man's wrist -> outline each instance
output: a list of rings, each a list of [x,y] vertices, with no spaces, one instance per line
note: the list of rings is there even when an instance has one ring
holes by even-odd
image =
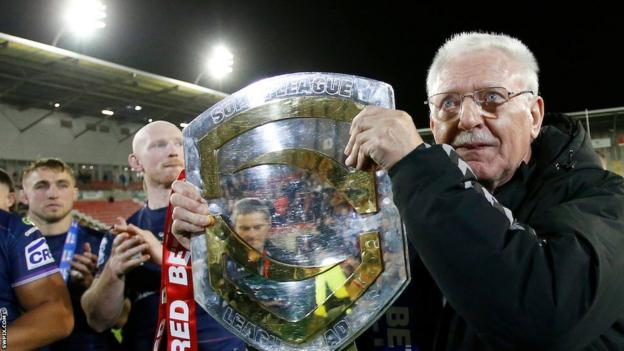
[[[125,273],[123,272],[117,272],[112,268],[110,264],[107,263],[104,269],[103,273],[107,273],[111,280],[118,280],[124,282],[125,280]]]

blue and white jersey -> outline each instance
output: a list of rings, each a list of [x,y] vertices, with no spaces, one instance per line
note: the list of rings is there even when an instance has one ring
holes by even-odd
[[[125,296],[129,297],[131,302],[131,310],[127,322],[123,328],[123,343],[125,348],[130,350],[151,350],[152,348],[158,317],[159,296],[161,272],[161,266],[149,261],[127,273],[125,281]],[[164,235],[164,226],[167,208],[152,210],[147,205],[128,218],[127,222],[136,226],[150,231],[162,242]]]
[[[125,295],[130,298],[132,305],[128,320],[123,329],[123,341],[125,349],[138,350],[152,350],[153,343],[158,319],[158,314],[161,267],[151,262],[146,262],[145,264],[129,272],[126,276]],[[200,351],[216,350],[225,351],[242,351],[246,349],[243,342],[228,331],[216,321],[197,304],[196,308],[198,347]],[[167,207],[153,210],[145,206],[128,218],[127,222],[135,225],[140,228],[150,230],[162,243],[164,235],[164,228]],[[106,259],[110,256],[110,245],[104,252]]]
[[[30,283],[56,273],[59,271],[46,241],[38,229],[17,215],[0,210],[0,309],[6,316],[8,326],[20,315],[19,304],[13,288]]]
[[[67,285],[69,290],[71,300],[75,319],[75,327],[71,334],[66,338],[56,342],[49,346],[50,351],[60,350],[67,351],[77,350],[84,351],[101,351],[108,350],[107,340],[108,332],[99,333],[89,327],[85,314],[81,306],[80,301],[82,294],[86,291],[83,286],[73,283],[71,277]],[[84,244],[89,242],[92,252],[97,255],[100,251],[100,248],[106,246],[108,242],[112,241],[112,236],[108,233],[103,233],[87,227],[82,226],[78,226],[76,246],[74,254],[84,254]],[[61,262],[64,247],[68,233],[66,232],[59,235],[50,235],[46,237],[51,252],[53,257],[57,263]]]

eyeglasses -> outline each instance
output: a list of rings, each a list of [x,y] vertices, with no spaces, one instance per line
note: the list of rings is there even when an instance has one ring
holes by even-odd
[[[517,92],[510,92],[506,89],[502,87],[490,87],[476,90],[471,93],[463,94],[452,92],[448,92],[435,94],[428,97],[424,104],[430,104],[438,110],[437,113],[432,113],[432,116],[441,121],[448,121],[454,118],[460,111],[465,97],[471,97],[475,103],[479,106],[485,117],[493,118],[497,118],[497,109],[514,97],[527,93],[534,94],[533,90],[525,90]]]

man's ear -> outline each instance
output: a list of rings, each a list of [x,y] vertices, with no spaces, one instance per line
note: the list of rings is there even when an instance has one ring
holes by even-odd
[[[74,201],[75,203],[78,199],[79,193],[79,189],[76,187],[74,187],[73,203]]]
[[[130,153],[128,157],[128,162],[131,169],[137,172],[143,172],[143,168],[140,161],[134,153]]]
[[[27,205],[29,205],[28,197],[27,197],[26,193],[22,188],[19,192],[19,201],[24,204]]]
[[[544,116],[544,101],[541,96],[537,96],[536,100],[532,104],[530,108],[531,128],[531,141],[535,140],[539,134],[543,120]]]

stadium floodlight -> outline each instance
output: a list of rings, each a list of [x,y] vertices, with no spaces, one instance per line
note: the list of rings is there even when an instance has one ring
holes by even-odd
[[[196,85],[206,71],[215,79],[220,82],[223,78],[233,71],[234,56],[225,45],[218,45],[212,49],[211,54],[206,63],[206,67],[200,74],[195,81]]]
[[[234,70],[232,69],[233,63],[233,55],[224,45],[219,45],[213,49],[212,55],[208,61],[208,70],[212,77],[219,80],[223,78]]]
[[[54,39],[52,45],[56,46],[60,38],[66,31],[70,31],[80,37],[86,37],[91,35],[95,30],[103,28],[106,26],[104,19],[106,16],[106,6],[99,0],[68,0],[68,5],[65,12],[64,19],[65,24]]]

